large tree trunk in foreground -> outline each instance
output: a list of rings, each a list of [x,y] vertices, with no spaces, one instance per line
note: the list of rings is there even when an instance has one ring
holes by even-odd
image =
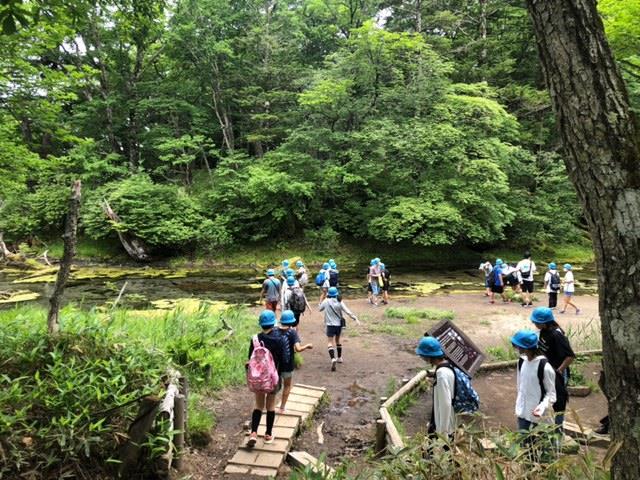
[[[78,180],[74,182],[72,189],[69,211],[67,215],[63,237],[64,246],[63,255],[58,272],[53,294],[50,299],[50,309],[48,315],[48,330],[49,334],[56,334],[59,330],[59,311],[64,289],[70,273],[73,259],[75,255],[77,239],[77,231],[81,194],[81,182]]]
[[[613,440],[623,444],[614,458],[612,469],[613,478],[638,480],[640,473],[640,152],[637,126],[630,110],[626,90],[605,37],[602,23],[593,0],[526,0],[534,24],[540,57],[566,151],[565,163],[583,206],[595,248],[598,269],[600,301],[599,308],[602,327],[606,390],[609,401]]]

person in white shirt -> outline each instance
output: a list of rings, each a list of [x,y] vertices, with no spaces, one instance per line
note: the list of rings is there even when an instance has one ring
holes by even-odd
[[[435,338],[430,336],[425,336],[420,341],[416,349],[416,354],[436,368],[436,378],[433,387],[433,404],[431,418],[428,429],[428,433],[432,435],[437,434],[450,439],[453,435],[455,431],[455,413],[453,407],[453,402],[455,387],[455,374],[452,368],[437,368],[448,364],[448,363],[439,341]]]
[[[511,342],[518,350],[521,356],[518,364],[517,375],[517,395],[515,407],[515,412],[517,419],[518,431],[528,431],[541,422],[544,415],[556,401],[555,378],[556,373],[546,357],[538,352],[539,337],[535,332],[528,330],[519,330],[511,338]]]
[[[560,313],[565,313],[566,309],[570,305],[575,309],[576,315],[580,313],[580,308],[573,302],[573,298],[575,290],[575,284],[574,277],[571,264],[566,263],[563,267],[565,274],[563,279],[564,291],[564,303]]]
[[[298,269],[296,273],[295,277],[298,281],[300,285],[300,287],[304,289],[308,283],[309,279],[308,278],[308,273],[305,267],[303,262],[299,259],[296,263],[296,266]]]
[[[522,280],[522,284],[521,288],[523,297],[522,306],[527,307],[532,306],[531,298],[534,287],[534,275],[537,271],[535,263],[531,260],[531,256],[530,252],[525,252],[521,261],[517,264],[516,268],[520,273]]]
[[[484,287],[485,285],[485,296],[491,296],[491,289],[489,285],[489,276],[493,271],[493,267],[490,261],[486,261],[481,263],[478,268],[479,270],[483,271],[485,278]]]

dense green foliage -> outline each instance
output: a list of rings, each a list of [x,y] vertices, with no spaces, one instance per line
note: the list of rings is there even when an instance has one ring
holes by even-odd
[[[96,478],[117,461],[117,449],[138,409],[137,399],[150,394],[161,395],[164,376],[171,365],[187,376],[195,396],[190,405],[190,433],[196,442],[211,429],[214,420],[212,414],[200,405],[197,393],[243,382],[248,340],[258,327],[255,319],[241,310],[216,311],[204,305],[190,313],[177,308],[169,312],[118,310],[109,314],[66,307],[61,314],[62,334],[54,338],[46,334],[46,310],[36,307],[24,307],[0,312],[0,365],[0,444],[3,460],[0,464],[0,478],[15,478],[30,471],[29,478],[61,478],[74,475],[81,478]],[[234,335],[226,339],[226,331],[219,328],[221,314],[234,330]],[[158,445],[166,445],[167,431],[157,431]],[[154,455],[154,441],[145,446],[149,454]],[[206,374],[208,370],[216,372],[209,380]]]
[[[3,33],[0,38],[0,167],[6,174],[0,178],[0,229],[11,242],[53,237],[62,229],[67,191],[73,179],[82,178],[85,188],[82,224],[84,235],[117,243],[116,229],[138,236],[158,252],[208,248],[268,239],[305,238],[320,245],[334,242],[342,235],[394,244],[491,246],[566,243],[580,237],[580,212],[561,160],[550,107],[537,62],[533,33],[521,2],[358,0],[306,0],[293,2],[216,0],[60,2],[13,2],[0,8]],[[638,2],[603,1],[601,6],[609,35],[637,107],[640,101],[638,74]],[[119,224],[108,223],[101,208],[106,199],[122,220]]]

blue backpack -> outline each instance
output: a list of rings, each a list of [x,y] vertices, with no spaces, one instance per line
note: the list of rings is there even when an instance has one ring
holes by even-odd
[[[452,402],[455,413],[475,413],[479,408],[480,399],[478,394],[472,386],[470,377],[460,369],[448,363],[438,368],[446,367],[452,369],[455,375],[454,393]]]
[[[317,275],[315,279],[315,284],[320,287],[324,284],[325,279],[325,275],[324,271],[320,271]]]

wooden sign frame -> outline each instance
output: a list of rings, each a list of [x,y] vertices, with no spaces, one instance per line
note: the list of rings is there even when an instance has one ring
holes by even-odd
[[[438,339],[448,359],[459,368],[471,377],[476,373],[485,358],[484,354],[471,339],[450,320],[443,320],[428,330],[425,335],[432,336]]]

